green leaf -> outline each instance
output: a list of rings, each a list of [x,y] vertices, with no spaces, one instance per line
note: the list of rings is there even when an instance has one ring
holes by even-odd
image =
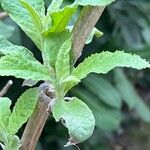
[[[13,111],[9,119],[8,129],[8,133],[11,135],[15,135],[18,131],[21,126],[26,122],[33,112],[35,107],[36,106],[39,94],[39,92],[38,88],[34,88],[30,89],[23,93],[18,100],[13,109]]]
[[[142,99],[137,93],[133,86],[130,82],[125,75],[122,70],[116,69],[114,72],[114,77],[117,88],[119,91],[123,100],[124,100],[129,107],[130,109],[134,109],[136,113],[137,113],[140,118],[147,122],[150,122],[150,108],[145,104],[144,103]]]
[[[72,16],[73,16],[77,9],[77,5],[69,5],[71,6],[67,6],[64,8],[48,14],[49,15],[50,15],[52,22],[52,26],[48,29],[49,30],[42,32],[46,34],[53,33],[58,33],[63,32],[66,28]]]
[[[50,79],[49,73],[48,72],[41,63],[36,60],[31,52],[27,49],[25,47],[19,46],[14,45],[7,40],[6,38],[1,35],[0,36],[0,53],[7,56],[3,56],[0,60],[0,75],[3,76],[7,76],[12,75],[18,78],[28,79],[37,80],[45,80]]]
[[[34,23],[38,32],[39,32],[39,36],[40,35],[43,29],[42,21],[38,13],[35,9],[35,8],[30,5],[29,3],[24,0],[19,0],[21,4],[22,4],[24,8],[26,8],[31,16]]]
[[[25,79],[22,85],[23,86],[27,86],[31,87],[36,85],[38,82],[39,81],[35,80],[27,79],[26,81]]]
[[[112,107],[117,108],[121,108],[122,102],[121,98],[117,90],[116,89],[111,83],[99,76],[94,74],[92,74],[85,79],[84,78],[83,83],[90,91],[91,92],[97,96],[97,98],[101,100],[106,104]]]
[[[108,73],[108,72],[116,67],[131,67],[137,69],[139,69],[150,68],[150,64],[145,60],[141,58],[141,57],[137,55],[133,55],[128,53],[124,53],[123,51],[117,51],[113,53],[107,51],[98,54],[94,54],[87,58],[73,70],[72,75],[77,77],[78,79],[82,79],[86,77],[89,73],[93,72],[94,73],[100,73],[104,74]]]
[[[40,62],[27,59],[24,57],[20,55],[6,55],[8,56],[3,56],[0,60],[0,76],[15,76],[17,78],[29,79],[36,80],[47,80],[51,79],[51,78],[48,71]]]
[[[56,102],[52,110],[54,118],[58,121],[61,119],[62,119],[65,121],[65,125],[68,129],[70,137],[69,142],[65,145],[68,146],[73,145],[81,142],[86,140],[87,139],[92,135],[94,128],[95,124],[95,120],[93,115],[91,111],[85,103],[76,98],[73,98],[71,101],[67,102],[63,100],[60,100]]]
[[[9,118],[11,114],[10,108],[11,102],[12,101],[8,98],[4,97],[0,97],[0,142],[4,142],[3,143],[7,141],[7,130],[6,130],[9,120]]]
[[[53,12],[60,9],[61,4],[62,6],[63,0],[52,0],[52,2],[48,8],[47,12],[48,10],[48,14],[49,12]]]
[[[9,136],[8,134],[7,140],[5,143],[4,141],[3,150],[11,150],[9,149],[14,150],[19,150],[20,146],[21,146],[21,142],[18,136]]]
[[[34,22],[32,17],[28,11],[23,7],[19,1],[20,0],[11,1],[13,0],[1,0],[1,5],[2,7],[10,16],[25,32],[35,43],[41,50],[41,41],[39,33],[37,31],[36,24]],[[44,1],[42,0],[35,0],[37,1],[30,0],[26,0],[31,6],[35,8],[35,10],[39,13],[41,17],[44,17],[45,11],[44,5]]]
[[[56,65],[55,64],[56,73],[56,77],[58,81],[60,81],[64,79],[68,76],[69,76],[70,72],[70,53],[69,53],[71,49],[71,46],[72,42],[71,44],[72,41],[70,37],[68,40],[64,42],[62,46],[61,46],[57,56]]]
[[[91,33],[86,42],[86,44],[87,44],[91,43],[94,37],[94,35],[97,37],[101,37],[103,34],[104,33],[100,31],[96,28],[94,28]]]
[[[80,5],[85,6],[89,5],[94,6],[104,6],[108,5],[114,1],[116,0],[76,0],[75,2],[79,4]]]
[[[5,131],[6,128],[8,124],[9,118],[11,113],[10,108],[11,102],[9,98],[4,97],[0,97],[0,132]]]
[[[0,53],[2,53],[4,55],[13,55],[11,56],[18,54],[16,55],[20,55],[24,57],[25,55],[26,57],[27,58],[31,60],[36,60],[31,52],[27,49],[25,47],[14,45],[7,40],[3,35],[0,35]]]
[[[48,64],[54,68],[55,68],[55,65],[57,57],[59,50],[62,45],[70,36],[70,34],[68,30],[65,31],[60,34],[57,34],[53,33],[46,37],[44,45],[45,45],[45,50],[44,48],[43,55],[44,61],[50,63]]]
[[[96,122],[96,126],[102,130],[107,131],[112,131],[118,129],[120,125],[122,118],[123,120],[120,110],[112,108],[106,105],[103,104],[96,95],[84,87],[79,87],[79,86],[75,88],[74,87],[71,91],[71,95],[72,94],[76,96],[81,99],[82,99],[87,103],[89,107],[92,111],[94,115]]]
[[[11,146],[10,144],[11,150],[19,150],[20,146],[21,146],[21,142],[18,136],[14,136],[12,140],[11,141]]]
[[[3,143],[5,143],[6,140],[7,142],[7,135],[6,131],[0,131],[0,146],[2,147],[4,145],[1,145],[1,141]]]
[[[68,76],[68,77],[60,82],[60,85],[63,85],[64,89],[64,93],[66,94],[72,87],[80,82],[80,80],[74,76]]]

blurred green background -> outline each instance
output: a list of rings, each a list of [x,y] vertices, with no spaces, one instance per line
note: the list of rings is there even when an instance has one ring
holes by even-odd
[[[103,75],[91,74],[77,86],[69,92],[69,95],[75,95],[83,100],[90,108],[93,112],[96,120],[96,127],[93,136],[88,140],[78,145],[81,150],[149,150],[150,148],[150,81],[150,70],[145,70],[139,71],[131,69],[125,69],[117,68],[107,74],[108,75]],[[123,50],[126,52],[135,53],[150,61],[150,0],[117,0],[106,8],[96,27],[105,34],[100,38],[95,37],[91,44],[85,46],[83,54],[77,62],[76,65],[83,61],[85,57],[89,56],[93,53],[97,53],[108,50],[110,51]],[[67,129],[60,123],[55,123],[55,120],[50,116],[41,135],[40,140],[37,146],[37,150],[71,150],[78,149],[75,147],[63,148],[63,146],[67,140],[68,136]],[[0,20],[0,34],[2,34],[9,39],[12,43],[25,46],[32,51],[37,59],[41,62],[41,56],[35,45],[33,43],[17,25],[8,17],[7,17]],[[5,96],[11,98],[14,104],[16,100],[28,87],[22,87],[23,80],[12,77],[0,77],[0,89],[4,86],[9,79],[12,79],[14,83],[13,85]],[[20,137],[25,126],[17,133]],[[45,0],[48,7],[50,2],[49,0]],[[73,24],[76,17],[76,15],[70,23]],[[72,2],[68,0],[67,3]]]

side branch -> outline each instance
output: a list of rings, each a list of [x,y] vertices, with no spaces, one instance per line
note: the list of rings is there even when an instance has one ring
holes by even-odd
[[[8,14],[5,12],[0,12],[0,20],[4,19],[4,18],[8,17]]]
[[[0,97],[1,97],[6,94],[10,87],[13,83],[12,79],[11,81],[10,79],[0,92]]]
[[[49,104],[53,104],[51,102],[53,101],[55,96],[54,97],[53,89],[51,89],[49,85],[45,83],[44,83],[40,86],[41,90],[41,93],[39,97],[38,102],[33,113],[30,118],[27,124],[22,137],[21,140],[21,145],[20,150],[35,150],[36,146],[42,131],[47,120],[49,116],[48,107],[48,106],[52,106]]]
[[[95,25],[102,14],[105,8],[106,7],[97,7],[87,6],[85,7],[84,7],[82,11],[80,16],[79,17],[77,22],[73,29],[72,33],[73,35],[73,44],[72,48],[74,55],[74,60],[76,61],[79,57],[82,50],[85,44],[88,37]]]
[[[47,111],[46,111],[48,107],[49,101],[43,100],[45,99],[40,99],[36,107],[34,112],[30,118],[25,129],[21,140],[22,144],[20,150],[35,150],[36,145],[39,138],[46,122],[46,119],[47,121],[49,115]]]

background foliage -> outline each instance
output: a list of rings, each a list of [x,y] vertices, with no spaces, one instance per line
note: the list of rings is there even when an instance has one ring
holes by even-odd
[[[106,76],[94,74],[90,74],[87,78],[82,81],[82,83],[70,91],[70,95],[75,95],[78,97],[83,99],[89,106],[95,115],[96,121],[96,128],[92,137],[87,141],[79,145],[81,149],[86,150],[123,150],[121,149],[130,150],[142,150],[140,149],[148,150],[150,147],[150,128],[149,124],[150,120],[150,113],[148,105],[150,104],[150,95],[149,91],[150,87],[150,71],[148,70],[139,71],[128,69],[115,69]],[[107,7],[96,27],[105,34],[100,38],[94,38],[92,43],[84,48],[83,55],[79,60],[77,64],[83,61],[84,58],[91,54],[107,50],[111,51],[120,50],[136,53],[150,61],[150,43],[149,39],[150,35],[150,4],[149,0],[119,0]],[[54,119],[51,117],[47,122],[37,147],[37,150],[56,149],[60,150],[64,149],[63,146],[67,139],[67,130],[59,123],[55,123]],[[7,37],[12,43],[25,46],[32,51],[37,59],[41,60],[39,53],[36,47],[26,35],[20,29],[13,21],[8,18],[6,18],[0,21],[0,33]],[[13,99],[13,104],[20,95],[28,87],[22,87],[23,80],[12,78],[14,77],[0,77],[0,88],[4,86],[8,79],[12,79],[14,83],[6,96]],[[21,136],[23,128],[18,133]],[[75,16],[71,23],[77,18]],[[77,149],[72,147],[67,149]],[[47,6],[50,1],[47,0]]]

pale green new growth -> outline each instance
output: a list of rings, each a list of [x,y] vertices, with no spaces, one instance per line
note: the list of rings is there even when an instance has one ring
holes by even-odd
[[[77,77],[78,79],[82,79],[86,77],[89,73],[93,72],[94,73],[100,73],[104,74],[108,73],[108,72],[116,67],[131,67],[137,69],[139,69],[150,68],[150,64],[145,60],[140,57],[141,56],[129,54],[122,51],[117,51],[113,53],[106,51],[108,52],[103,52],[99,54],[94,54],[87,58],[73,70],[72,75]]]
[[[35,0],[25,0],[26,2],[29,3],[31,6],[34,7],[36,11],[38,12],[38,14],[40,14],[41,17],[44,17],[45,16],[45,3],[44,3],[44,0],[36,0],[36,1]],[[16,1],[16,0],[15,0]],[[18,0],[17,1],[18,1]]]
[[[22,94],[22,95],[18,100],[14,108],[13,107],[13,111],[11,115],[10,114],[9,123],[7,129],[10,135],[15,135],[18,131],[21,126],[26,122],[33,112],[34,109],[37,103],[37,101],[39,94],[38,88],[33,88],[26,91],[26,92]]]
[[[39,32],[39,37],[41,35],[43,28],[42,21],[39,14],[38,13],[35,9],[35,8],[30,5],[29,3],[24,0],[19,0],[22,5],[26,8],[31,16],[34,23],[38,32]]]
[[[68,129],[68,130],[70,137],[69,142],[65,145],[67,146],[79,143],[86,140],[87,139],[92,135],[94,128],[95,124],[95,120],[93,115],[91,111],[85,103],[76,98],[73,98],[71,101],[67,102],[63,100],[61,100],[57,101],[52,110],[54,118],[58,121],[62,119],[66,122],[64,124]]]
[[[94,35],[97,37],[101,37],[103,34],[104,33],[100,31],[96,28],[94,28],[88,38],[86,42],[86,44],[87,44],[91,43],[94,37]]]
[[[65,8],[55,11],[51,13],[51,12],[48,14],[46,14],[50,16],[48,17],[51,17],[52,22],[52,26],[46,31],[44,31],[45,34],[54,33],[59,33],[65,30],[68,24],[68,23],[73,15],[76,11],[77,9],[77,5],[72,5],[70,6],[66,6]]]
[[[61,46],[57,56],[56,65],[55,67],[56,71],[56,77],[58,81],[62,80],[68,76],[69,76],[70,72],[70,57],[69,53],[71,49],[71,38],[70,38]]]
[[[108,5],[114,1],[116,0],[76,0],[75,2],[79,4],[80,5],[85,6],[89,5],[94,6],[104,6]]]
[[[79,83],[80,81],[77,77],[70,75],[68,77],[60,82],[60,85],[63,85],[64,89],[64,95],[75,85]]]
[[[20,146],[21,146],[21,142],[18,136],[14,136],[9,144],[11,144],[7,146],[6,144],[6,148],[5,146],[4,150],[6,149],[7,150],[11,149],[12,150],[19,150]],[[9,146],[9,147],[8,148],[8,146]]]

